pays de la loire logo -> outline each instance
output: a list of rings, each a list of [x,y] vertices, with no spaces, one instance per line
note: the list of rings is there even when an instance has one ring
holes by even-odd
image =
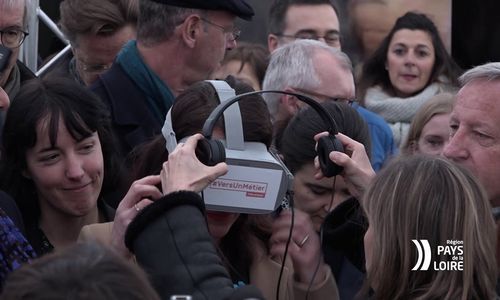
[[[418,256],[416,264],[412,269],[412,271],[428,271],[432,264],[433,270],[438,271],[463,271],[463,241],[459,240],[447,240],[445,245],[438,245],[436,249],[437,251],[436,255],[442,260],[438,261],[433,259],[432,251],[428,240],[424,239],[419,240],[413,239],[412,241],[416,248]]]

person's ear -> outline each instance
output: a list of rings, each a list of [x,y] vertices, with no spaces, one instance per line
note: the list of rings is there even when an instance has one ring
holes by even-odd
[[[181,35],[184,42],[189,48],[194,48],[199,37],[203,30],[203,27],[201,23],[201,19],[198,15],[194,14],[189,16],[188,16],[180,26]]]
[[[277,36],[273,34],[269,34],[267,40],[269,53],[271,53],[278,48],[278,38]]]
[[[299,102],[295,96],[289,95],[283,95],[280,99],[281,104],[288,116],[294,116],[299,110]]]

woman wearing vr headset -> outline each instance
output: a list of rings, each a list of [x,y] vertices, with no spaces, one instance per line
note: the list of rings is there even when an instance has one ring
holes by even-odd
[[[207,219],[208,230],[219,250],[233,283],[238,285],[249,284],[257,286],[262,292],[266,299],[275,299],[281,264],[281,258],[271,258],[272,253],[268,243],[272,233],[271,220],[268,215],[264,216],[223,212],[207,211],[206,215]],[[219,103],[215,90],[209,82],[201,82],[192,86],[177,98],[172,108],[171,114],[173,130],[178,141],[200,132],[209,114]],[[280,299],[304,299],[310,284],[309,299],[337,299],[337,290],[334,280],[328,268],[311,283],[310,279],[316,265],[303,266],[304,262],[287,259],[284,273],[280,283]],[[272,127],[268,110],[262,98],[258,95],[252,95],[239,102],[245,141],[261,142],[269,148],[272,137]],[[147,175],[159,173],[161,166],[169,157],[165,147],[165,140],[162,136],[149,143],[142,146],[132,153],[130,160],[133,167],[133,178],[140,178]],[[240,82],[236,82],[232,76],[225,79],[239,94],[253,91],[250,87]],[[311,236],[307,250],[312,252],[311,256],[320,256],[319,239]],[[216,124],[213,134],[214,138],[224,138],[224,127],[222,117]]]
[[[338,285],[341,298],[346,299],[352,299],[362,286],[363,280],[364,257],[363,248],[364,221],[358,200],[351,195],[346,184],[341,176],[330,178],[315,179],[315,173],[314,160],[317,154],[315,145],[314,136],[318,133],[328,129],[327,125],[315,110],[308,107],[291,119],[285,129],[279,134],[280,138],[276,143],[278,149],[282,155],[285,163],[294,176],[294,200],[297,216],[303,215],[313,221],[314,229],[309,234],[321,233],[323,237],[322,245],[326,262],[331,268]],[[320,104],[329,114],[335,122],[337,132],[341,132],[362,144],[368,153],[370,148],[370,139],[367,125],[356,111],[348,105],[330,101]],[[290,222],[290,214],[283,214],[281,218],[285,224]],[[328,234],[322,228],[324,222],[336,224],[327,228]],[[282,229],[284,235],[286,227]],[[296,254],[292,251],[291,256]],[[298,235],[296,239],[302,238]]]

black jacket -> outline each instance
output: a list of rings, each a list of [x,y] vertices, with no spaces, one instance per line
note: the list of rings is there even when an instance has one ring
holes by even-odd
[[[354,198],[350,198],[337,206],[326,218],[323,225],[323,239],[322,246],[325,258],[325,262],[330,266],[335,277],[339,290],[340,299],[353,299],[362,287],[365,277],[364,235],[366,231],[368,224],[358,200]]]
[[[126,156],[134,147],[147,141],[156,135],[161,133],[162,124],[156,119],[147,106],[147,99],[139,87],[135,84],[118,63],[114,63],[110,70],[99,77],[99,79],[89,88],[103,100],[110,110],[112,123],[116,138],[118,139],[122,157]]]
[[[50,253],[54,250],[54,246],[50,242],[45,234],[41,229],[38,224],[38,220],[29,224],[26,220],[26,236],[38,256],[42,256],[46,254]],[[109,222],[114,220],[115,210],[102,200],[98,200],[97,205],[99,212],[103,217],[105,222]],[[35,198],[33,201],[37,201]]]
[[[139,213],[129,226],[126,233],[125,242],[130,251],[134,253],[138,262],[149,274],[153,284],[162,299],[170,299],[171,295],[187,294],[192,295],[194,299],[244,299],[248,298],[263,299],[259,291],[253,290],[251,286],[235,289],[227,271],[223,265],[208,230],[205,215],[205,209],[203,201],[199,195],[193,192],[182,191],[173,193],[157,200]]]

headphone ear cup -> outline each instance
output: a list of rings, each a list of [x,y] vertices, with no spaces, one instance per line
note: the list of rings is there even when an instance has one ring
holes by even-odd
[[[205,139],[199,140],[195,151],[196,155],[200,161],[204,164],[208,166],[213,166],[217,164],[226,160],[225,152],[225,148],[221,141],[217,140],[208,139],[204,138]]]
[[[325,177],[330,177],[335,176],[339,174],[343,171],[343,167],[336,164],[329,159],[329,153],[333,151],[344,152],[344,148],[342,144],[334,135],[330,134],[330,135],[322,137],[318,140],[317,153],[320,166],[322,172]]]

